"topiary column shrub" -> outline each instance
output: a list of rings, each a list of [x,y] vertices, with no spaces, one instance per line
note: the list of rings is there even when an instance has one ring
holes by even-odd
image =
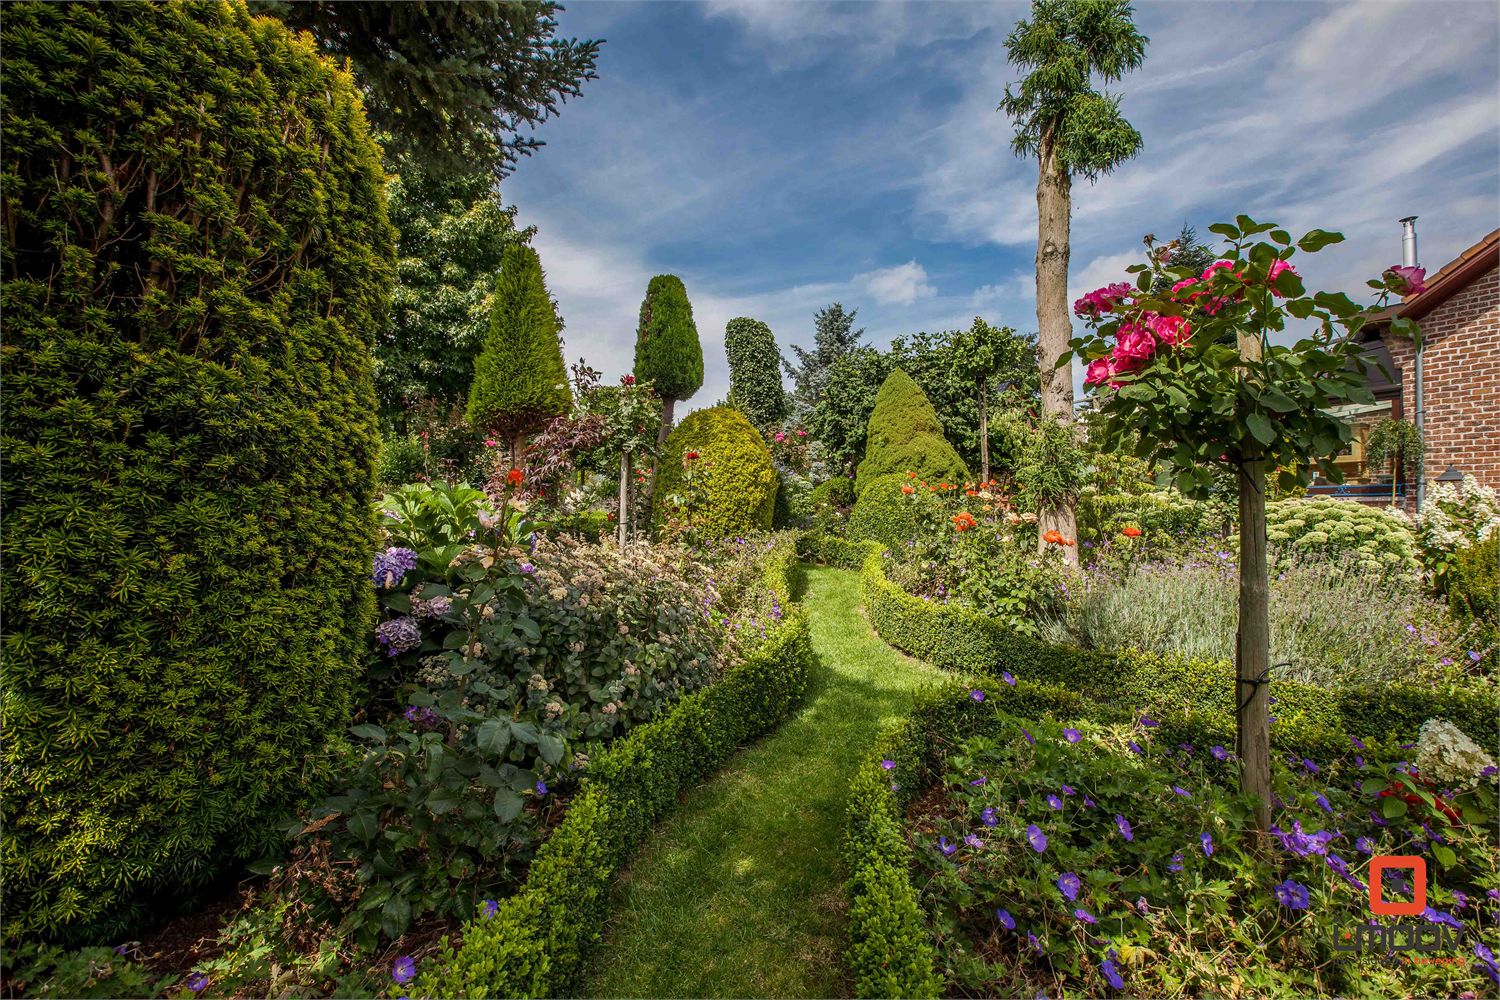
[[[658,482],[652,510],[653,523],[659,533],[673,525],[699,542],[771,527],[779,480],[764,439],[741,412],[730,407],[718,407],[692,412],[670,434],[658,459]]]
[[[690,398],[702,385],[704,374],[703,355],[690,303],[682,280],[674,275],[659,275],[651,278],[640,311],[633,373],[638,380],[650,382],[663,402],[663,409],[658,444],[664,443],[672,427],[675,402]]]
[[[9,4],[3,21],[4,414],[3,551],[4,651],[3,836],[0,841],[7,937],[74,939],[118,933],[149,892],[173,895],[279,843],[286,814],[320,788],[349,717],[350,693],[373,621],[371,498],[378,440],[370,345],[388,298],[395,257],[380,161],[351,78],[276,20],[252,18],[241,3]]]
[[[920,387],[902,370],[897,368],[888,376],[878,392],[868,425],[866,453],[857,470],[855,490],[857,496],[878,476],[913,471],[925,479],[960,484],[971,476],[966,464],[945,438],[938,416]]]
[[[520,467],[523,436],[541,429],[549,420],[567,411],[571,398],[559,335],[557,314],[546,288],[538,253],[529,246],[517,244],[506,247],[495,283],[490,330],[476,364],[468,405],[470,423],[502,435],[509,444],[511,467]]]
[[[788,409],[786,394],[782,381],[782,357],[771,330],[765,323],[751,318],[740,317],[728,321],[725,332],[725,347],[730,375],[729,404],[745,413],[755,427],[763,429],[779,423],[786,417]]]

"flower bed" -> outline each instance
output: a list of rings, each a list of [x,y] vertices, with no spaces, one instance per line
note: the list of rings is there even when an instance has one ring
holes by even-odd
[[[745,660],[707,688],[679,700],[663,717],[633,730],[593,759],[563,820],[537,852],[524,885],[510,898],[482,904],[477,915],[463,927],[461,944],[447,945],[421,972],[415,988],[422,995],[434,997],[562,995],[568,991],[600,933],[606,915],[610,882],[652,827],[676,804],[679,794],[723,764],[743,744],[773,729],[801,702],[813,663],[806,613],[791,602],[792,552],[779,549],[765,567],[766,578],[784,611],[777,626]]]

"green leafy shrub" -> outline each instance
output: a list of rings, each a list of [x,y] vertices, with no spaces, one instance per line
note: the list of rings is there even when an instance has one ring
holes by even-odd
[[[851,511],[846,531],[850,539],[875,541],[893,551],[907,547],[924,534],[936,530],[943,513],[941,502],[931,490],[919,487],[909,474],[898,473],[880,476],[866,483]]]
[[[855,488],[857,496],[876,478],[884,475],[914,471],[923,479],[960,485],[971,476],[968,468],[943,435],[942,425],[930,402],[912,379],[898,368],[888,376],[878,392],[867,429],[865,458],[858,467]]]
[[[1460,621],[1470,623],[1475,630],[1473,640],[1475,648],[1493,651],[1500,645],[1500,532],[1494,532],[1486,539],[1457,551],[1446,580],[1446,589],[1449,606]]]
[[[661,433],[663,439],[672,425],[675,402],[689,398],[701,387],[704,376],[703,354],[691,307],[683,282],[676,275],[657,275],[651,279],[640,309],[633,373],[636,378],[652,385],[663,403]]]
[[[781,372],[782,358],[770,328],[762,321],[742,317],[729,320],[725,332],[725,347],[730,373],[729,404],[745,413],[748,419],[758,428],[765,428],[779,423],[787,414],[787,403]]]
[[[414,995],[438,997],[563,995],[576,991],[577,977],[604,924],[614,876],[660,819],[676,806],[681,793],[718,768],[746,743],[775,727],[801,703],[814,662],[805,612],[792,607],[788,574],[796,552],[784,542],[767,551],[763,580],[789,610],[767,641],[714,685],[678,701],[666,715],[633,731],[593,759],[563,820],[538,852],[522,890],[491,909],[483,906],[463,930],[461,947],[444,946],[414,984]]]
[[[1402,518],[1356,503],[1329,497],[1290,499],[1268,503],[1266,514],[1268,542],[1289,552],[1347,553],[1353,556],[1361,570],[1372,573],[1413,574],[1418,568],[1415,540],[1411,531]]]
[[[659,532],[667,528],[669,520],[676,520],[691,537],[701,541],[771,528],[778,478],[764,440],[741,412],[729,407],[715,407],[690,413],[670,434],[659,458],[657,486],[653,506],[653,520]]]
[[[1118,538],[1127,526],[1141,530],[1141,542],[1157,550],[1184,543],[1189,545],[1222,535],[1233,514],[1228,504],[1221,500],[1193,500],[1172,488],[1135,494],[1109,494],[1086,490],[1080,494],[1076,510],[1079,528],[1079,542],[1099,543]]]
[[[813,488],[808,497],[809,526],[813,531],[821,534],[830,533],[839,534],[843,532],[849,509],[854,502],[852,478],[840,475],[824,481]]]
[[[804,527],[812,515],[811,493],[813,489],[806,478],[790,468],[778,468],[778,484],[773,511],[772,527],[778,529]]]
[[[78,937],[108,934],[134,920],[127,904],[152,890],[177,894],[275,843],[285,814],[326,782],[372,618],[370,502],[378,444],[370,350],[389,292],[394,255],[380,160],[351,77],[273,19],[251,19],[241,2],[213,4],[10,4],[3,19],[4,243],[4,553],[5,657],[4,833],[0,843],[9,936]]]

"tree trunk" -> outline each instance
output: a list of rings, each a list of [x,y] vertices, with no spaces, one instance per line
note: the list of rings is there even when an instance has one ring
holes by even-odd
[[[981,470],[981,483],[988,483],[990,479],[990,470],[988,428],[987,395],[987,379],[979,379],[979,427]]]
[[[1070,176],[1058,161],[1051,131],[1042,137],[1039,160],[1039,178],[1037,187],[1038,237],[1035,261],[1036,279],[1036,309],[1038,328],[1038,356],[1044,416],[1070,427],[1074,426],[1072,368],[1057,368],[1058,359],[1068,350],[1072,330],[1067,301],[1070,248]],[[1057,530],[1069,541],[1077,541],[1076,515],[1071,502],[1059,508],[1040,512],[1037,537],[1049,530]],[[1064,546],[1064,554],[1068,564],[1078,564],[1077,547]]]
[[[626,546],[629,540],[629,499],[631,468],[631,455],[629,451],[623,451],[620,460],[619,487],[619,501],[617,533],[618,543],[622,549]]]
[[[1241,762],[1241,790],[1255,798],[1256,826],[1263,834],[1270,827],[1269,702],[1269,661],[1268,578],[1266,558],[1266,461],[1257,459],[1243,462],[1239,470],[1239,621],[1236,642],[1237,751]]]
[[[522,469],[522,464],[521,460],[524,447],[524,434],[517,433],[510,438],[509,445],[510,469]]]
[[[659,464],[664,453],[664,445],[672,429],[674,408],[676,400],[670,397],[663,397],[662,421],[659,429],[656,458],[652,466],[651,476],[647,486],[644,498],[648,514],[653,504],[657,480],[657,473]]]

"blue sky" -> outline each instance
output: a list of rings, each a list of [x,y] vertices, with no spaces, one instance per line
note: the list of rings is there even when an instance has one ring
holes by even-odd
[[[560,18],[564,35],[605,39],[597,79],[536,134],[547,143],[502,185],[502,194],[538,232],[536,243],[564,317],[569,362],[582,355],[611,378],[630,370],[637,310],[651,274],[678,273],[688,288],[705,353],[706,383],[687,408],[711,405],[728,390],[722,338],[726,320],[744,314],[769,322],[780,344],[811,342],[813,312],[835,299],[854,309],[879,347],[901,333],[966,326],[974,315],[1023,330],[1034,330],[1035,164],[1010,153],[1011,123],[994,108],[1015,71],[1006,63],[1003,38],[1028,9],[1023,3],[608,3],[572,1]],[[1316,227],[1342,231],[1349,241],[1307,260],[1301,270],[1311,286],[1351,292],[1400,257],[1400,216],[1418,214],[1422,263],[1433,271],[1500,223],[1500,6],[1490,2],[1236,2],[1138,3],[1137,22],[1151,39],[1145,66],[1114,87],[1146,143],[1141,155],[1095,184],[1075,181],[1071,283],[1075,295],[1124,275],[1147,231],[1169,239],[1185,220],[1200,229],[1241,212],[1300,231]]]

